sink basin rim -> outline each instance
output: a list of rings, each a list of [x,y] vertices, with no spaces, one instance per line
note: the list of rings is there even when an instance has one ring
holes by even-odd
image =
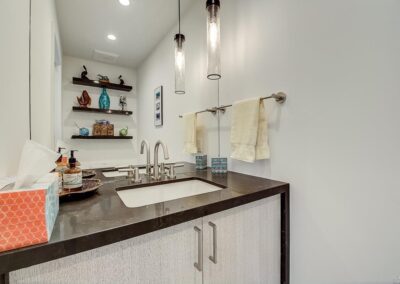
[[[214,186],[219,187],[222,189],[226,189],[228,187],[202,178],[196,177],[184,177],[186,178],[182,178],[170,180],[155,181],[147,183],[130,185],[128,186],[117,187],[115,190],[117,191],[135,189],[147,187],[158,186],[166,184],[176,183],[194,180],[196,180],[207,183]]]

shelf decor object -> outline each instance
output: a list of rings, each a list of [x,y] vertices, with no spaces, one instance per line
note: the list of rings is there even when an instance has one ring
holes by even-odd
[[[163,87],[161,86],[157,88],[156,88],[154,92],[154,123],[156,127],[159,127],[163,125]]]
[[[84,127],[80,127],[75,121],[75,124],[79,131],[79,135],[82,136],[89,136],[89,129],[88,129]]]
[[[83,65],[84,72],[83,70],[81,74],[81,79],[84,80],[89,80],[88,76],[87,78],[88,73],[87,69],[85,65]]]
[[[124,111],[126,106],[127,106],[127,100],[126,96],[122,96],[122,94],[119,99],[119,105],[121,106],[121,110]]]
[[[219,80],[221,77],[220,54],[220,0],[206,0],[207,18],[207,39],[208,61],[208,65],[207,78],[211,80]]]
[[[132,115],[133,113],[132,111],[122,110],[103,109],[95,108],[83,107],[77,106],[73,106],[72,109],[73,111],[78,112],[83,112],[102,113],[107,114],[126,115]]]
[[[87,139],[91,140],[100,139],[117,139],[115,140],[122,139],[133,139],[133,137],[131,136],[88,136],[72,135],[71,139]]]
[[[121,136],[127,136],[128,132],[128,125],[127,127],[120,129],[119,134]]]
[[[178,94],[185,94],[185,55],[183,46],[185,39],[185,35],[181,34],[180,17],[180,0],[178,0],[178,34],[175,35],[174,40],[176,44],[175,49],[175,93]]]
[[[96,120],[96,122],[93,126],[93,136],[114,136],[114,125],[109,122],[110,121],[104,120]]]
[[[132,90],[132,86],[124,85],[117,84],[108,82],[109,83],[104,82],[100,82],[96,80],[85,79],[74,77],[72,83],[76,85],[90,86],[93,87],[104,88],[116,90],[129,92]]]
[[[83,94],[79,97],[77,97],[77,100],[80,106],[86,108],[91,105],[91,98],[86,90],[85,90],[81,93]]]
[[[103,88],[101,94],[99,98],[99,108],[102,109],[106,110],[110,109],[110,98],[106,90],[106,88]]]

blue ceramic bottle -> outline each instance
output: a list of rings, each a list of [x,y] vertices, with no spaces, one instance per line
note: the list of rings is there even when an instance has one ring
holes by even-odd
[[[102,92],[99,98],[99,108],[102,109],[109,109],[110,107],[110,99],[108,94],[106,90],[106,88],[103,88]]]

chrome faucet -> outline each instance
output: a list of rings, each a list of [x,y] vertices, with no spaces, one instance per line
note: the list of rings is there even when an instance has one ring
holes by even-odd
[[[158,156],[158,150],[160,145],[161,145],[163,149],[164,159],[167,160],[169,159],[168,148],[159,140],[158,140],[155,145],[154,150],[154,178],[155,180],[159,180],[161,178],[159,173]]]
[[[150,146],[148,141],[146,140],[142,140],[141,145],[141,147],[140,154],[144,154],[144,146],[146,149],[146,175],[151,175],[151,171],[150,154]]]

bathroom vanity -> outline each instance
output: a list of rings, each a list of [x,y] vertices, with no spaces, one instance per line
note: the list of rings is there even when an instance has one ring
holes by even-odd
[[[212,175],[210,169],[196,171],[194,165],[185,163],[184,167],[176,169],[177,180],[167,181],[169,190],[174,190],[174,183],[178,188],[185,183],[204,183],[216,188],[208,192],[147,205],[140,203],[127,207],[120,196],[121,191],[144,190],[157,190],[150,185],[163,185],[166,181],[156,182],[145,179],[141,185],[134,185],[124,177],[105,178],[98,169],[97,176],[102,178],[104,183],[98,194],[88,199],[61,204],[60,211],[50,242],[45,244],[28,247],[0,254],[0,273],[2,277],[1,283],[161,283],[236,283],[289,283],[289,184],[242,174],[230,172],[226,175]]]

